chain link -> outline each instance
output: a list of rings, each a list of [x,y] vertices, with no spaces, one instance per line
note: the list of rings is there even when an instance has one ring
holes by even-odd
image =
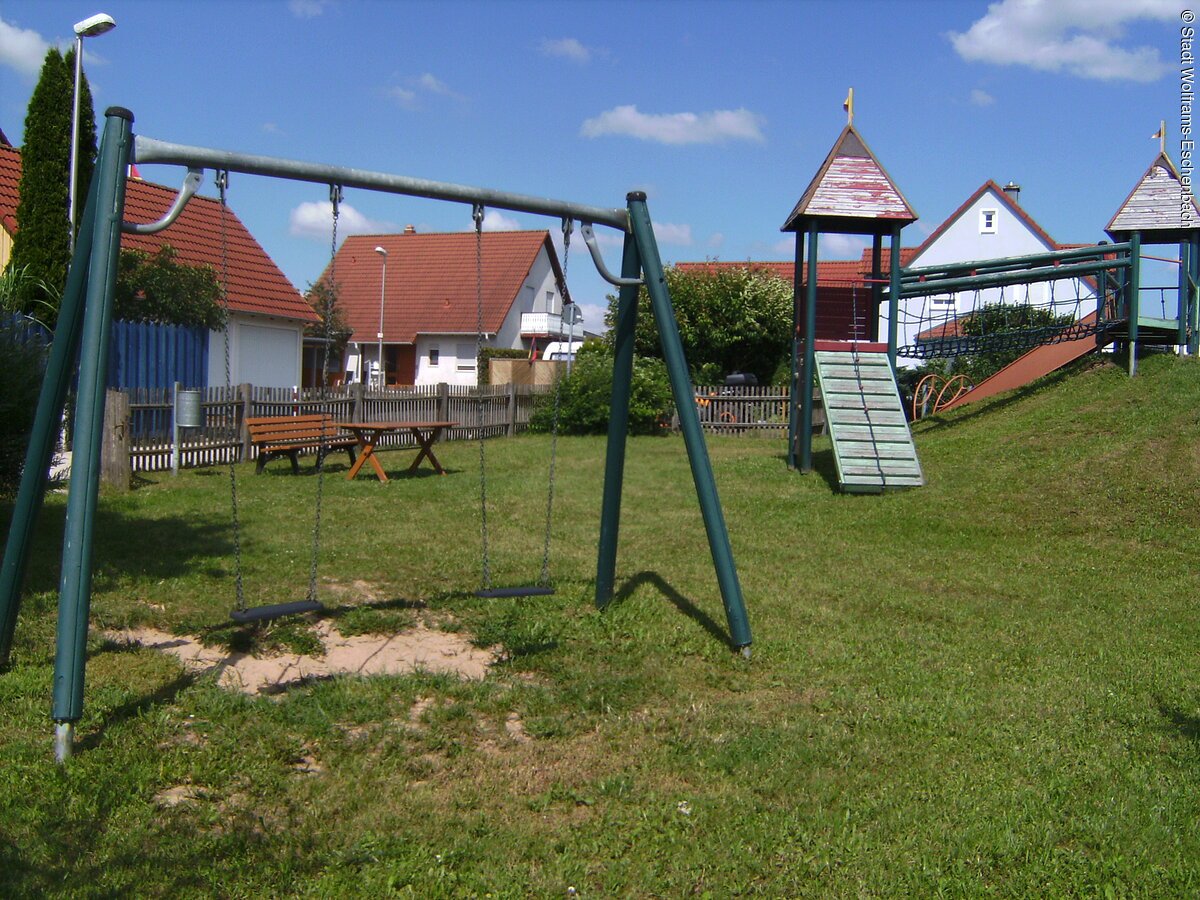
[[[227,189],[229,181],[229,171],[219,170],[214,174],[219,193],[220,216],[221,272],[221,305],[224,317],[224,361],[226,396],[228,402],[232,402],[234,397],[232,381],[231,352],[232,326],[229,298],[229,278],[227,224]],[[229,471],[235,565],[235,601],[237,610],[243,612],[247,609],[244,595],[236,471],[236,454],[230,454]]]
[[[483,274],[482,251],[482,227],[484,216],[483,205],[475,204],[472,212],[475,228],[477,338],[476,343],[477,382],[476,389],[477,434],[479,443],[481,558],[481,589],[491,590],[491,580],[487,510],[486,455],[485,447],[483,386],[479,369],[484,345]]]
[[[556,463],[561,401],[561,377],[555,377],[552,421],[551,444],[542,564],[538,585],[549,586],[550,580],[549,572],[553,516],[553,505],[556,483]],[[573,230],[573,220],[565,217],[562,221],[563,243],[563,301],[560,309],[565,313],[568,305],[572,305],[567,284],[571,235]],[[568,341],[567,352],[569,358],[572,349]]]

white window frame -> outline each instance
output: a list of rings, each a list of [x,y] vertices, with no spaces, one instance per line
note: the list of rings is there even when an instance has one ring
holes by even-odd
[[[429,345],[428,354],[428,364],[430,368],[434,368],[439,367],[440,359],[440,345],[436,344]]]
[[[979,220],[979,229],[981,234],[993,234],[997,233],[998,219],[998,209],[992,208],[980,209]]]
[[[463,343],[456,346],[457,362],[456,369],[460,372],[473,372],[477,370],[477,360],[474,354],[476,346],[468,343]]]

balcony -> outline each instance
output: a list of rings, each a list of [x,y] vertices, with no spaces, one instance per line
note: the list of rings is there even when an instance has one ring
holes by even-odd
[[[566,338],[568,334],[568,325],[560,314],[534,312],[521,314],[521,337],[540,337],[551,336],[557,338]]]

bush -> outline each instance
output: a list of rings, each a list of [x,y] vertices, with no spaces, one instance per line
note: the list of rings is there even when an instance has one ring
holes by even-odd
[[[602,434],[608,430],[613,378],[613,357],[611,351],[599,341],[585,343],[578,353],[570,375],[558,382],[559,432],[566,434]],[[629,434],[659,434],[669,420],[672,408],[672,396],[666,367],[662,360],[635,356],[632,376],[629,421]],[[530,431],[549,432],[553,426],[555,398],[552,393],[541,398],[531,414]]]
[[[19,484],[44,373],[47,349],[39,334],[20,319],[0,314],[0,356],[5,362],[0,368],[0,422],[5,423],[0,433],[0,497],[14,494]]]

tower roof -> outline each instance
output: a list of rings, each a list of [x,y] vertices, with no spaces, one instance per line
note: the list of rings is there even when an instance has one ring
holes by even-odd
[[[894,224],[909,224],[919,218],[852,124],[848,124],[839,136],[818,172],[782,227],[781,231],[798,231],[812,220],[819,220],[848,233],[876,234],[889,230]]]
[[[1173,241],[1200,229],[1200,207],[1190,189],[1182,184],[1181,176],[1165,152],[1160,152],[1106,227],[1106,232],[1115,239],[1120,235],[1127,235],[1133,232],[1144,232],[1156,239]]]

